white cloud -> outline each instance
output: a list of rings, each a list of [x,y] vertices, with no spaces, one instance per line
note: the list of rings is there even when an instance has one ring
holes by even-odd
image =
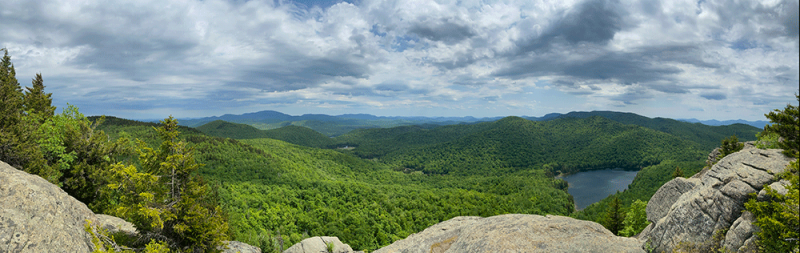
[[[86,113],[136,117],[174,110],[176,116],[193,117],[224,113],[239,113],[279,106],[288,111],[362,112],[380,114],[399,111],[482,116],[515,114],[540,115],[562,109],[641,111],[659,116],[709,118],[759,118],[765,112],[793,101],[798,84],[797,0],[748,1],[631,1],[627,0],[547,1],[365,1],[355,4],[344,2],[309,7],[292,2],[207,0],[159,1],[9,1],[0,2],[0,47],[8,47],[23,86],[35,72],[41,72],[57,103],[75,103]],[[660,100],[683,101],[659,115],[653,114],[665,105]],[[742,110],[710,108],[730,104],[734,99]],[[546,104],[554,94],[563,100],[557,107]]]

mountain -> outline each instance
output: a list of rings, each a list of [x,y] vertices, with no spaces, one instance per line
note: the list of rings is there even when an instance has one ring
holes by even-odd
[[[180,137],[195,149],[197,161],[205,165],[197,171],[202,177],[212,183],[220,198],[220,204],[228,212],[230,225],[236,237],[232,239],[269,249],[274,245],[272,240],[263,240],[280,235],[286,246],[299,242],[308,235],[332,235],[359,250],[373,250],[408,236],[436,223],[461,215],[490,216],[502,213],[551,214],[567,215],[574,210],[566,190],[566,183],[548,176],[543,170],[528,170],[506,175],[486,176],[471,175],[442,177],[398,171],[381,162],[359,158],[346,152],[301,146],[269,138],[243,139],[238,140],[207,135],[198,130],[184,131],[182,126]],[[98,129],[110,134],[111,139],[125,135],[145,141],[153,148],[159,144],[151,123],[142,124],[132,121],[117,120],[110,124],[99,125]],[[218,121],[199,128],[214,133],[245,131],[251,133],[277,136],[282,132],[274,130],[256,132],[244,125]],[[292,133],[312,130],[291,126],[282,130]]]
[[[702,121],[697,119],[692,118],[690,119],[675,119],[681,121],[692,123],[699,123],[711,126],[717,126],[737,124],[744,124],[752,126],[761,129],[766,125],[771,123],[769,121],[765,121],[761,120],[757,121],[749,121],[740,119],[736,120],[727,120],[723,121],[713,120],[706,120]]]
[[[336,116],[321,114],[306,114],[299,116],[294,116],[274,111],[264,111],[234,115],[230,114],[196,119],[178,119],[181,125],[192,127],[198,127],[207,123],[218,120],[249,125],[262,130],[275,129],[291,125],[306,127],[331,137],[342,135],[357,129],[382,128],[415,125],[427,125],[427,127],[458,124],[470,124],[495,121],[504,117],[486,117],[482,118],[470,117],[409,117],[395,116],[391,117],[366,114],[345,114]],[[607,111],[593,111],[591,112],[571,112],[566,114],[556,113],[547,114],[541,117],[523,116],[523,118],[534,121],[546,121],[566,117],[580,117],[600,116],[626,124],[634,124],[653,129],[670,133],[676,133],[685,138],[701,138],[707,148],[713,146],[706,141],[722,139],[719,134],[737,135],[741,139],[751,140],[756,131],[751,128],[745,128],[735,125],[751,125],[760,130],[768,122],[762,121],[753,122],[740,120],[718,121],[699,121],[694,119],[684,120],[676,120],[661,118],[649,118],[637,114]],[[701,127],[692,128],[687,125],[680,125],[681,122],[686,123],[701,123],[708,126],[718,126],[722,127],[731,126],[726,130],[713,130],[711,135],[706,132],[697,132],[693,135],[692,130],[706,130]],[[692,129],[682,133],[673,132],[677,129],[686,130],[681,128]]]
[[[234,123],[247,124],[259,129],[264,130],[274,129],[291,125],[307,127],[328,136],[336,136],[347,133],[355,129],[382,128],[411,125],[446,125],[464,123],[472,123],[484,121],[495,121],[501,117],[482,118],[466,117],[393,117],[377,116],[366,114],[347,114],[335,116],[320,114],[306,114],[299,116],[293,116],[274,111],[259,111],[261,112],[248,113],[237,115],[226,114],[226,115],[194,119],[180,119],[179,123],[184,126],[197,127],[213,121],[220,120]]]
[[[640,170],[629,189],[617,195],[625,206],[638,199],[647,200],[664,183],[670,180],[672,171],[678,166],[689,176],[699,171],[708,152],[706,146],[715,145],[731,131],[755,129],[747,125],[718,127],[612,112],[590,112],[595,113],[551,114],[533,121],[518,117],[506,117],[492,122],[471,122],[449,125],[406,125],[387,128],[358,128],[333,138],[293,124],[324,124],[341,129],[341,122],[366,122],[370,117],[366,115],[348,116],[337,122],[319,120],[334,116],[316,115],[308,116],[317,120],[301,120],[270,130],[262,130],[250,125],[214,120],[196,128],[182,128],[182,137],[196,149],[198,162],[206,165],[198,172],[218,189],[221,203],[230,213],[231,227],[239,237],[233,239],[256,245],[267,245],[260,238],[272,238],[279,233],[288,245],[298,242],[306,235],[332,235],[357,249],[375,250],[439,222],[458,216],[490,216],[507,213],[571,215],[581,219],[598,220],[604,212],[607,201],[576,212],[568,194],[566,181],[552,177],[557,174],[615,167]],[[98,128],[116,137],[125,134],[142,139],[154,146],[158,144],[150,123],[119,120],[112,120]],[[346,146],[354,149],[331,149]]]
[[[249,125],[229,122],[220,120],[216,120],[205,124],[196,128],[198,130],[208,135],[219,137],[237,139],[250,139],[267,138],[279,140],[298,145],[310,147],[326,148],[332,145],[333,141],[328,137],[311,129],[304,127],[291,125],[275,129],[267,130],[261,130]]]
[[[720,145],[721,140],[736,134],[740,141],[751,141],[756,139],[754,135],[763,129],[744,124],[738,124],[715,126],[686,122],[665,118],[650,118],[632,113],[617,112],[609,111],[593,111],[591,112],[572,112],[565,114],[553,114],[547,115],[540,120],[546,121],[561,118],[585,118],[598,116],[625,124],[637,125],[666,133],[701,144],[702,148],[709,151],[714,148]]]
[[[597,116],[585,118],[559,118],[554,120],[537,122],[517,117],[507,117],[498,121],[466,125],[444,126],[428,130],[412,127],[360,130],[334,138],[337,143],[355,147],[351,152],[363,158],[377,158],[393,166],[431,174],[486,175],[507,173],[522,169],[547,167],[553,172],[571,173],[585,170],[611,168],[637,169],[657,164],[664,160],[691,159],[701,159],[708,151],[702,151],[702,145],[676,136],[635,125],[627,125]]]

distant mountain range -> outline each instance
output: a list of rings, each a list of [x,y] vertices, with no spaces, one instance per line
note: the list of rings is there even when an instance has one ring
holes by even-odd
[[[731,125],[734,124],[745,124],[753,126],[759,128],[763,129],[765,125],[769,124],[769,121],[749,121],[740,119],[736,120],[727,120],[723,121],[713,120],[703,120],[703,121],[696,119],[693,118],[689,119],[675,119],[677,120],[692,123],[699,123],[711,126]]]
[[[250,125],[258,129],[265,130],[276,129],[291,125],[307,127],[330,137],[342,135],[356,129],[381,128],[387,128],[401,126],[419,125],[425,128],[429,128],[443,125],[464,124],[472,124],[480,122],[494,122],[504,117],[490,117],[478,118],[469,116],[465,117],[428,117],[378,116],[367,114],[345,114],[336,116],[321,114],[306,114],[299,116],[294,116],[275,111],[268,110],[237,115],[229,114],[219,116],[191,119],[179,119],[181,125],[192,127],[197,127],[217,120]],[[556,113],[547,114],[541,117],[523,116],[522,118],[534,121],[546,121],[559,118],[571,117],[582,118],[594,116],[600,116],[616,120],[628,121],[627,124],[636,124],[648,120],[663,121],[665,118],[649,118],[632,113],[605,111],[593,111],[591,112],[572,112],[564,114]],[[710,126],[720,126],[738,124],[750,125],[760,129],[769,122],[765,121],[728,120],[724,121],[712,120],[702,121],[695,119],[677,119],[675,120],[691,123],[698,123]]]
[[[307,127],[328,136],[336,136],[341,135],[356,129],[373,128],[386,128],[400,126],[419,125],[431,127],[467,123],[474,123],[488,121],[496,121],[503,117],[478,118],[472,117],[395,117],[377,116],[366,114],[347,114],[334,116],[322,114],[306,114],[299,116],[294,116],[275,111],[263,111],[238,115],[227,114],[220,116],[192,119],[178,119],[181,125],[192,127],[197,127],[217,120],[250,125],[258,129],[265,130],[276,129],[290,125]]]

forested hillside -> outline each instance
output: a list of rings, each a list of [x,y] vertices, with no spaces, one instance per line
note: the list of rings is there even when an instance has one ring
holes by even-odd
[[[624,209],[636,200],[648,200],[661,185],[670,179],[675,168],[681,168],[689,176],[702,169],[706,154],[729,134],[741,134],[743,139],[754,139],[757,129],[743,125],[716,127],[680,122],[668,119],[652,119],[633,114],[610,112],[591,112],[555,116],[542,121],[532,121],[517,117],[509,117],[493,122],[439,126],[404,126],[388,128],[358,129],[332,139],[306,128],[293,127],[264,131],[245,125],[216,121],[197,128],[209,135],[244,139],[240,141],[256,147],[266,143],[279,143],[266,139],[255,139],[261,137],[282,140],[307,147],[292,146],[300,150],[324,152],[310,147],[352,147],[337,151],[354,155],[349,158],[368,163],[371,170],[404,172],[392,178],[368,184],[379,185],[383,182],[402,182],[398,178],[413,178],[416,185],[445,189],[459,189],[506,196],[513,193],[509,189],[521,188],[506,185],[510,178],[530,180],[531,174],[550,179],[555,188],[564,188],[563,181],[553,179],[554,175],[595,169],[618,168],[641,170],[628,189],[613,196],[621,200]],[[583,219],[601,222],[608,206],[609,198],[570,215]],[[221,174],[242,174],[254,179],[262,176],[230,171]],[[295,157],[290,160],[316,161],[320,158]],[[351,170],[365,167],[361,166],[348,166]],[[368,173],[370,170],[363,170],[359,173]]]
[[[571,112],[554,118],[585,118],[598,116],[625,124],[636,125],[667,133],[683,139],[699,143],[703,149],[710,150],[718,146],[721,140],[730,136],[735,135],[742,141],[751,141],[756,139],[754,135],[763,129],[744,124],[736,124],[720,126],[711,126],[698,123],[692,123],[664,118],[650,118],[632,113],[628,113],[607,111],[594,111],[590,112]]]
[[[535,122],[516,117],[508,117],[498,121],[468,125],[454,125],[427,130],[411,127],[362,130],[335,138],[337,142],[355,146],[351,152],[363,158],[377,158],[395,167],[432,174],[484,175],[510,173],[515,169],[534,168],[546,168],[554,174],[576,172],[586,170],[610,168],[639,169],[668,160],[701,160],[707,153],[699,144],[661,132],[633,125],[626,125],[596,116],[588,118],[565,118],[541,122]]]
[[[420,173],[405,173],[393,170],[391,166],[336,151],[299,146],[268,138],[237,140],[207,136],[197,131],[188,130],[181,135],[197,149],[199,162],[206,164],[198,172],[216,185],[223,206],[230,214],[230,224],[237,240],[271,249],[278,241],[270,239],[279,235],[286,247],[307,236],[324,235],[337,236],[347,243],[359,249],[374,249],[405,237],[438,222],[460,215],[488,216],[506,213],[524,213],[569,215],[574,209],[566,190],[566,182],[549,177],[545,170],[533,169],[495,176],[437,176]],[[128,135],[146,139],[157,137],[147,133],[153,128],[146,123],[130,121],[131,125],[119,124],[102,125],[98,127],[115,137]]]
[[[216,120],[197,127],[196,129],[208,135],[219,137],[237,139],[246,139],[269,138],[279,140],[298,145],[310,147],[326,148],[330,147],[335,143],[330,138],[320,133],[305,127],[291,125],[269,130],[260,130],[250,125],[228,122],[220,120]]]

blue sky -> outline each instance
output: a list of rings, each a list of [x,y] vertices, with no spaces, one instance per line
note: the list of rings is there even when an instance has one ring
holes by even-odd
[[[799,83],[798,0],[740,1],[639,1],[619,0],[553,1],[505,0],[418,1],[360,0],[355,1],[163,0],[117,1],[12,0],[0,2],[0,46],[8,49],[22,85],[30,85],[29,79],[40,71],[57,107],[73,103],[86,115],[102,114],[130,118],[197,117],[274,110],[290,114],[321,113],[327,114],[366,113],[385,116],[496,116],[517,115],[540,116],[553,112],[604,110],[632,112],[651,117],[764,120],[763,114],[795,101]]]

